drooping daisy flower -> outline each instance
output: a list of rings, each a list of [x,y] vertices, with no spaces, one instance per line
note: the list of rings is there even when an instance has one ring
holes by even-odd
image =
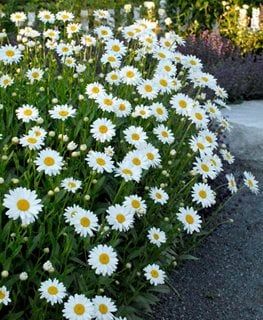
[[[9,193],[5,195],[4,199],[3,204],[8,210],[6,213],[7,216],[12,219],[15,220],[20,218],[23,224],[27,225],[35,221],[42,209],[41,200],[37,198],[36,192],[22,187],[19,187],[13,190],[9,190]]]
[[[88,299],[82,294],[76,294],[73,296],[69,296],[69,299],[64,303],[63,314],[64,317],[69,320],[90,320],[94,318],[94,308],[93,304],[90,299]]]
[[[81,188],[81,181],[73,178],[72,177],[70,178],[66,178],[61,181],[61,186],[66,190],[73,193],[76,193],[77,190]]]
[[[162,143],[172,144],[174,141],[174,136],[171,130],[167,127],[162,124],[161,124],[157,126],[159,127],[154,128],[153,132]]]
[[[27,123],[30,121],[34,121],[39,117],[39,113],[38,109],[34,107],[31,105],[26,104],[22,106],[17,109],[16,110],[16,114],[18,119],[25,123]]]
[[[225,176],[227,180],[228,184],[228,188],[231,193],[233,194],[237,192],[238,190],[235,178],[233,174],[226,174],[226,176]]]
[[[89,253],[89,257],[88,262],[92,269],[95,269],[95,273],[100,275],[100,274],[104,276],[108,275],[109,276],[113,274],[116,271],[118,262],[117,254],[111,246],[103,245],[100,244],[92,249]]]
[[[64,105],[55,105],[52,110],[49,110],[49,113],[53,119],[58,119],[64,121],[69,118],[75,116],[76,110],[71,106],[66,104]]]
[[[86,159],[87,162],[90,167],[95,171],[102,173],[105,171],[109,173],[112,172],[112,171],[114,167],[113,162],[110,156],[102,152],[90,151],[87,156]]]
[[[235,160],[235,157],[228,151],[229,150],[224,149],[220,150],[220,152],[223,158],[223,160],[227,161],[228,164],[233,164]]]
[[[164,243],[166,242],[166,236],[165,232],[161,231],[160,228],[157,228],[153,227],[148,231],[147,238],[151,241],[149,242],[159,247]]]
[[[115,134],[115,125],[109,120],[105,118],[99,118],[92,123],[90,132],[91,132],[93,136],[96,140],[101,142],[110,141]]]
[[[145,143],[145,141],[147,138],[147,136],[142,127],[129,126],[125,131],[124,129],[125,140],[132,145],[137,146],[142,145],[140,144]]]
[[[152,285],[156,286],[162,284],[164,284],[166,275],[164,271],[160,269],[159,265],[155,264],[150,264],[144,268],[144,274],[147,280],[149,280]]]
[[[98,228],[98,219],[96,215],[92,212],[89,210],[77,210],[76,214],[74,215],[72,219],[72,223],[75,228],[75,231],[82,236],[86,238],[88,234],[91,238],[94,234],[94,230],[95,232]]]
[[[187,233],[192,234],[194,231],[199,232],[201,227],[201,218],[193,208],[188,206],[185,208],[181,208],[179,209],[179,213],[177,214],[178,220],[182,222],[184,227],[184,231],[185,229]]]
[[[98,296],[98,295],[92,300],[94,307],[94,313],[97,320],[111,320],[115,319],[113,313],[117,311],[117,308],[114,302],[109,298],[105,296]]]
[[[149,194],[151,199],[154,200],[155,203],[160,203],[161,205],[166,204],[169,198],[168,194],[161,188],[153,187],[151,189],[150,187],[150,192]]]
[[[35,81],[40,81],[43,77],[44,71],[39,68],[31,68],[33,69],[29,69],[26,74],[27,77],[30,81],[32,83]]]
[[[202,183],[197,183],[193,186],[192,191],[192,197],[195,202],[202,205],[203,208],[209,207],[214,204],[215,204],[216,199],[215,198],[215,193],[208,184]]]
[[[11,301],[10,297],[8,296],[10,296],[10,292],[7,290],[6,286],[2,286],[1,288],[0,286],[0,304],[8,305]]]
[[[127,208],[128,210],[134,214],[136,214],[141,215],[146,213],[147,206],[146,205],[145,200],[143,200],[140,196],[136,195],[125,196],[125,201],[123,202],[123,206]]]
[[[110,206],[107,210],[108,214],[106,218],[109,224],[112,228],[114,230],[122,231],[126,231],[130,229],[132,226],[134,221],[134,217],[133,213],[124,206],[118,205],[119,204],[112,206]]]
[[[258,194],[259,192],[258,181],[256,180],[254,175],[250,172],[245,171],[244,174],[244,183],[253,193]]]
[[[0,87],[4,88],[8,88],[7,87],[12,85],[14,83],[14,79],[9,76],[10,75],[4,74],[6,75],[2,75],[0,78]]]
[[[39,172],[44,171],[46,175],[50,175],[50,176],[59,174],[62,168],[63,163],[63,159],[59,154],[58,152],[49,148],[40,151],[35,161],[36,166],[37,164],[37,169]]]
[[[40,297],[46,299],[47,302],[51,303],[51,305],[53,305],[57,303],[62,303],[64,298],[66,295],[66,289],[63,283],[58,281],[56,278],[54,279],[49,279],[41,283],[39,290],[40,294],[41,293]]]

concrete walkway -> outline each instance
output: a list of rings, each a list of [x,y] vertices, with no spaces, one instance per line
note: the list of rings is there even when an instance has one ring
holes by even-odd
[[[154,316],[150,319],[163,320],[263,320],[263,192],[256,196],[245,189],[227,204],[220,217],[221,221],[233,219],[233,223],[222,224],[193,254],[200,259],[196,261],[189,261],[171,275],[171,281],[179,293],[180,298],[174,293],[162,296],[160,304],[155,308]],[[252,170],[260,183],[261,191],[263,187],[263,101],[257,102],[247,102],[238,106],[233,106],[231,111],[225,112],[233,126],[233,132],[227,137],[231,149],[238,160],[234,170],[241,174],[244,170]]]

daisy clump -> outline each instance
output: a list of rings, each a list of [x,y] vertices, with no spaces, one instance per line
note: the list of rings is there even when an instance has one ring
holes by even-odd
[[[0,262],[3,269],[0,286],[0,308],[9,319],[29,319],[33,313],[40,319],[97,320],[144,319],[144,313],[154,301],[153,292],[165,290],[169,271],[189,242],[188,238],[201,231],[205,223],[203,208],[210,212],[217,201],[221,188],[215,188],[219,176],[223,175],[230,194],[235,194],[240,187],[232,172],[224,172],[224,164],[231,165],[236,160],[219,138],[220,133],[231,128],[221,112],[227,95],[213,76],[204,72],[202,62],[194,56],[185,56],[177,50],[185,41],[173,31],[163,28],[161,23],[140,18],[128,25],[113,27],[111,12],[96,10],[92,19],[94,26],[87,31],[72,12],[40,10],[37,14],[36,27],[27,25],[27,13],[15,11],[9,18],[17,29],[16,39],[3,38],[0,47],[0,233],[1,247]],[[247,190],[258,193],[259,185],[253,173],[245,171],[243,183]]]

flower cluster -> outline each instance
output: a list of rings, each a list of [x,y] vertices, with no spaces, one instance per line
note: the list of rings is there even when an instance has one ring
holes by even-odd
[[[1,147],[0,172],[1,230],[1,263],[7,275],[1,279],[0,303],[7,305],[7,312],[22,312],[23,318],[30,314],[43,314],[44,318],[76,320],[77,319],[120,320],[140,312],[140,299],[147,301],[152,286],[165,285],[166,273],[178,253],[172,254],[171,247],[177,238],[200,231],[202,223],[201,209],[210,207],[216,203],[216,194],[211,183],[223,170],[223,162],[232,163],[235,159],[225,147],[219,143],[218,134],[231,127],[220,111],[225,105],[226,93],[213,76],[202,71],[202,62],[194,56],[180,54],[176,47],[184,43],[183,39],[172,31],[159,33],[158,23],[142,19],[117,31],[107,25],[103,11],[94,12],[99,25],[88,34],[70,11],[62,11],[55,14],[45,10],[38,13],[38,29],[22,25],[27,21],[24,12],[13,13],[10,18],[18,26],[16,44],[4,43],[0,48],[0,90],[3,104],[0,111]],[[255,193],[259,190],[253,174],[245,172],[245,185]],[[238,190],[233,174],[227,174],[226,183],[233,194]],[[214,95],[208,100],[205,93],[208,88]]]

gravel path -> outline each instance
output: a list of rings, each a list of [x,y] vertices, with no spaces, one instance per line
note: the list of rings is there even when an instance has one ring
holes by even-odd
[[[180,294],[180,300],[175,293],[163,296],[160,303],[155,309],[152,319],[161,320],[263,320],[263,193],[256,196],[245,190],[227,204],[224,210],[223,218],[232,218],[234,223],[221,225],[202,245],[194,254],[200,260],[187,262],[172,274],[171,281]],[[263,180],[263,171],[256,174],[262,190]]]

